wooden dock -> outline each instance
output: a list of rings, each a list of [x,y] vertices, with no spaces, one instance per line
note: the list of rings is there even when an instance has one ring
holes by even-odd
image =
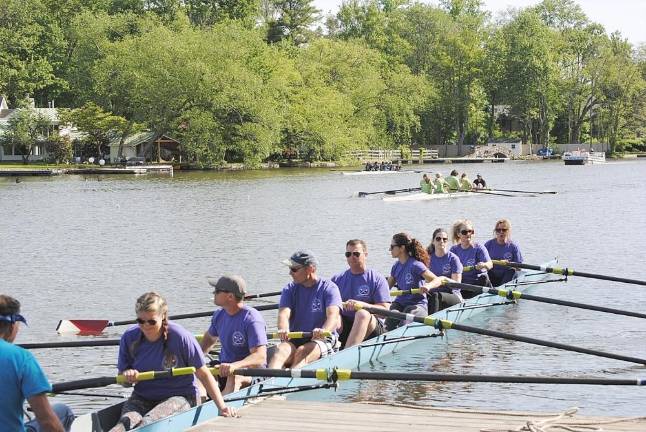
[[[604,431],[627,432],[646,431],[646,418],[594,417],[576,415],[568,416],[563,413],[550,413],[495,411],[460,409],[362,403],[330,403],[290,401],[271,398],[253,405],[249,405],[239,411],[240,418],[218,418],[190,428],[189,432],[205,432],[209,431],[228,432],[238,431],[253,432],[299,432],[306,431],[329,432],[417,431],[460,432],[492,432],[540,430]],[[530,423],[535,429],[526,428]]]

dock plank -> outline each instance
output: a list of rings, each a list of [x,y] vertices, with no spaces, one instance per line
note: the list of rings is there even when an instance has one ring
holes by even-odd
[[[319,432],[337,432],[400,431],[420,428],[445,432],[479,432],[486,429],[507,430],[517,430],[529,421],[538,422],[553,419],[563,413],[549,413],[475,410],[428,407],[414,407],[364,403],[331,403],[291,401],[272,398],[244,408],[239,411],[241,417],[236,419],[218,418],[187,429],[191,432],[223,431],[268,432],[303,432],[303,427],[307,424],[307,430],[315,430]],[[635,419],[615,417],[591,417],[576,414],[572,417],[558,420],[558,424],[596,426],[598,430],[620,432],[634,432],[646,430],[646,417]]]

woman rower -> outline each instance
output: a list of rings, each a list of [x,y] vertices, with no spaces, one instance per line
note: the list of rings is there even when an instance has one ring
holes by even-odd
[[[426,265],[429,261],[428,254],[419,241],[404,233],[397,233],[392,238],[390,248],[391,256],[397,259],[388,278],[388,283],[391,288],[396,284],[400,290],[408,291],[419,288],[421,294],[404,294],[397,296],[391,304],[390,309],[422,317],[427,315],[428,307],[426,293],[439,287],[443,278],[438,277],[431,272]],[[388,317],[385,322],[386,330],[392,330],[400,324],[398,320]]]
[[[146,424],[175,413],[187,410],[196,405],[199,397],[195,379],[196,376],[204,386],[223,416],[227,417],[236,415],[234,408],[226,406],[215,380],[205,365],[201,349],[194,336],[178,324],[168,321],[168,309],[166,301],[157,293],[150,292],[138,297],[135,307],[138,325],[130,328],[122,335],[119,348],[118,367],[119,373],[124,375],[129,384],[135,384],[133,393],[123,406],[120,419],[110,432],[125,431]],[[149,371],[191,366],[196,368],[195,374],[137,382],[137,374],[141,371]]]
[[[433,274],[446,277],[456,282],[461,283],[463,267],[458,256],[448,250],[448,245],[449,237],[447,231],[442,228],[437,228],[433,233],[432,240],[427,249],[430,259],[430,264],[429,269]],[[443,287],[437,292],[427,294],[428,304],[428,313],[430,314],[462,302],[463,300],[460,289],[452,289],[447,287]]]
[[[468,177],[466,173],[463,173],[460,178],[460,190],[463,191],[470,191],[472,188],[472,184]]]
[[[488,252],[492,260],[503,260],[521,263],[523,262],[522,254],[517,244],[511,240],[511,236],[512,228],[509,219],[501,219],[496,222],[494,230],[494,238],[487,241],[484,245]],[[494,286],[502,285],[512,280],[515,276],[515,270],[511,268],[502,266],[495,265],[488,273],[490,280]]]
[[[453,240],[456,244],[449,250],[459,257],[460,261],[465,268],[462,274],[462,283],[484,286],[490,285],[486,271],[492,269],[493,265],[486,248],[474,241],[475,230],[471,221],[465,219],[456,221],[453,226],[452,231]],[[475,293],[464,290],[461,291],[464,298],[470,298],[475,296]]]

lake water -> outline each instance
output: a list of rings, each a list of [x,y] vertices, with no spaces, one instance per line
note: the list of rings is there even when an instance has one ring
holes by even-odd
[[[427,245],[436,226],[450,227],[455,219],[467,217],[474,222],[478,242],[489,240],[496,219],[507,216],[513,223],[513,237],[520,245],[527,263],[539,264],[558,255],[561,265],[585,272],[645,279],[646,161],[630,160],[591,166],[564,166],[560,161],[438,165],[426,165],[425,170],[447,174],[451,169],[482,174],[492,188],[559,191],[557,195],[525,197],[487,196],[439,201],[387,203],[378,198],[351,198],[354,192],[417,187],[421,173],[347,177],[331,170],[284,170],[226,173],[177,173],[173,176],[67,176],[47,178],[0,179],[0,292],[19,298],[30,326],[21,329],[17,342],[45,342],[78,338],[58,335],[54,330],[59,319],[82,318],[121,320],[134,318],[134,300],[142,293],[156,289],[168,299],[171,314],[210,310],[212,297],[205,277],[237,272],[246,279],[251,292],[279,291],[290,279],[287,268],[279,262],[301,247],[313,250],[320,260],[319,274],[326,277],[345,269],[344,246],[349,238],[363,238],[369,246],[369,265],[387,274],[392,263],[388,249],[392,233],[408,231]],[[435,405],[560,411],[575,405],[588,414],[643,415],[643,388],[441,383],[361,383],[329,397]],[[643,366],[513,342],[451,332],[442,350],[425,350],[424,343],[402,351],[373,368],[389,370],[556,376],[646,377]],[[482,318],[472,324],[646,359],[646,324],[644,320],[523,301],[517,306]],[[567,283],[547,284],[535,289],[534,294],[640,311],[646,306],[646,287],[573,277]],[[34,351],[52,382],[115,374],[117,347]],[[115,401],[100,397],[58,396],[80,412]],[[202,333],[208,326],[209,318],[181,321],[191,332]],[[264,312],[269,328],[275,328],[275,312]],[[104,337],[117,338],[123,327],[112,327]],[[110,387],[93,392],[117,394],[122,390]]]

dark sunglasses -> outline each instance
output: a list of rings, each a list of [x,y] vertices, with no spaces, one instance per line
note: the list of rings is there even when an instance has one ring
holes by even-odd
[[[157,320],[153,319],[145,320],[138,318],[136,318],[136,322],[141,325],[145,324],[146,323],[150,325],[155,325],[157,324]]]
[[[358,258],[361,254],[361,252],[357,251],[353,251],[355,252],[345,252],[345,257],[348,258],[353,255]]]
[[[497,228],[494,230],[498,233],[506,232],[509,230],[506,228]]]
[[[215,289],[214,292],[214,294],[223,293],[229,292],[228,291],[221,289]]]
[[[474,230],[470,229],[471,230],[462,230],[461,229],[460,234],[465,235],[471,234],[474,233]]]
[[[447,241],[448,243],[448,238],[440,237],[435,237],[435,241]]]
[[[304,267],[302,266],[297,266],[293,267],[289,267],[289,269],[291,273],[295,273],[300,270],[300,269]]]

